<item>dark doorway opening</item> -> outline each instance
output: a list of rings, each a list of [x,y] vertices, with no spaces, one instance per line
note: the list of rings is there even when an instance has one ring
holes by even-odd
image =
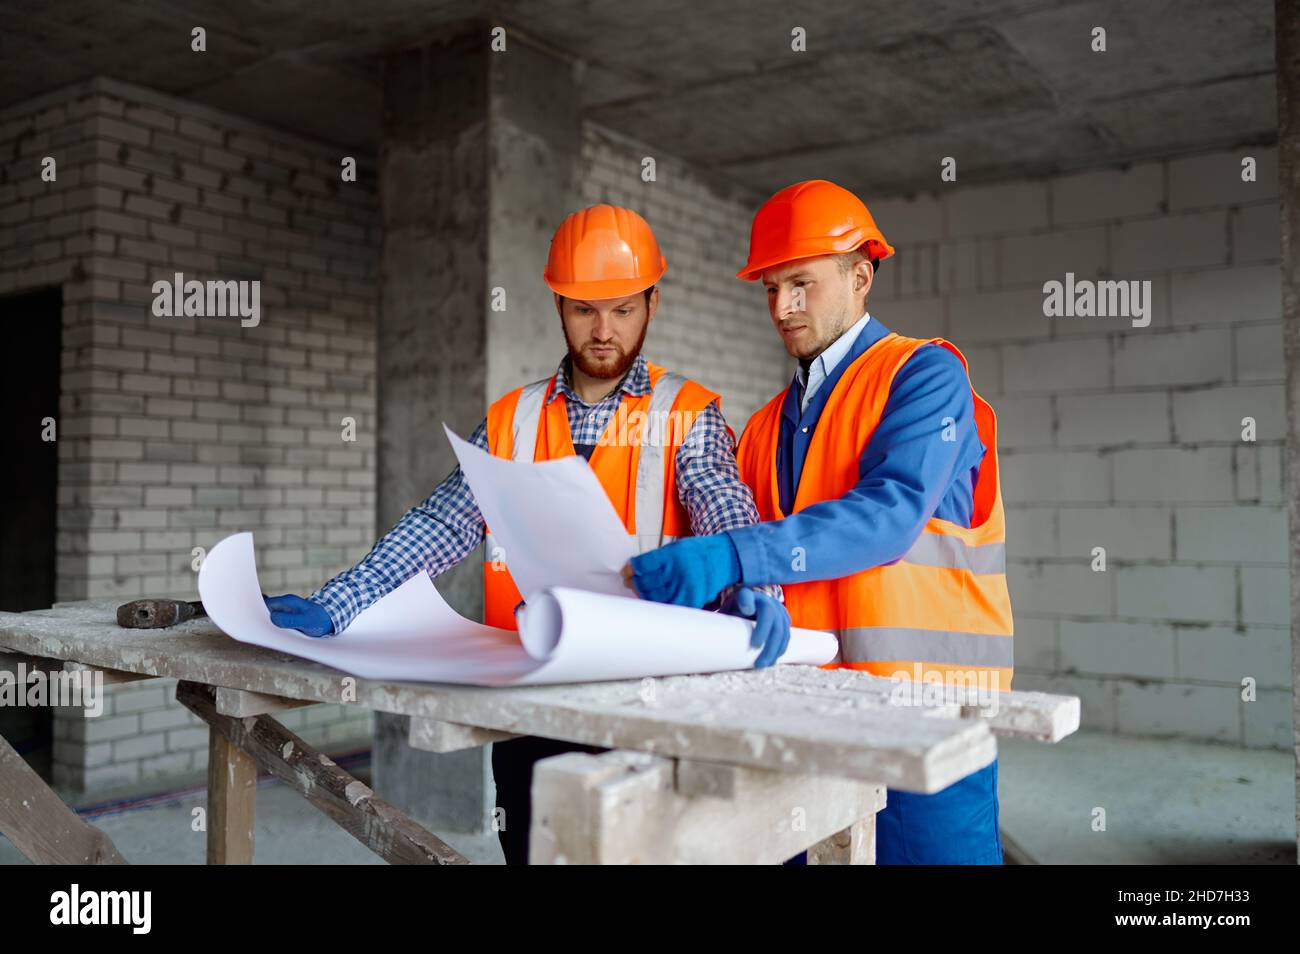
[[[6,361],[0,377],[0,447],[5,449],[0,467],[0,610],[15,612],[49,607],[55,600],[56,567],[57,441],[48,439],[51,419],[58,425],[62,331],[62,291],[54,288],[0,298],[0,334]],[[48,777],[52,759],[53,710],[47,706],[33,707],[0,707],[0,734],[42,774]]]

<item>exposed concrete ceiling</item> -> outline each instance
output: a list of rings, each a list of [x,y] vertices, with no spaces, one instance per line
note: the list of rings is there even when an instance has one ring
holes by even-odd
[[[0,1],[0,107],[97,74],[134,82],[355,149],[375,151],[379,134],[379,53],[437,36],[448,24],[474,17],[493,17],[582,64],[583,105],[587,117],[765,193],[801,178],[826,177],[877,196],[935,188],[942,156],[954,156],[962,182],[1049,173],[1277,139],[1272,0],[852,0],[711,2],[707,0],[519,0],[496,4],[471,0],[132,0],[51,0],[35,15],[27,3]],[[198,24],[208,29],[208,53],[198,56],[189,50],[189,30]],[[1107,52],[1091,51],[1091,30],[1106,28]],[[791,30],[805,29],[808,52],[791,51]]]

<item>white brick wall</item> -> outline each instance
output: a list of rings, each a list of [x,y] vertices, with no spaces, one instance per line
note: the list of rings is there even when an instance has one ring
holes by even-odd
[[[142,89],[97,79],[0,113],[0,149],[15,157],[0,188],[0,294],[57,284],[64,290],[64,343],[59,426],[58,600],[196,594],[191,551],[244,528],[256,531],[263,584],[270,593],[312,588],[373,539],[375,269],[378,241],[375,183],[363,156],[359,183],[339,183],[339,151]],[[91,721],[63,712],[56,715],[55,772],[62,783],[87,787],[132,782],[202,767],[207,735],[176,705],[171,688],[160,684],[111,690],[112,715]],[[180,271],[195,279],[261,279],[262,323],[243,329],[237,319],[154,317],[152,283]],[[370,713],[323,708],[317,737],[332,741],[367,737]],[[57,183],[40,181],[40,159],[48,154],[58,161]],[[346,414],[357,421],[357,442],[343,443],[338,422]]]
[[[206,770],[209,731],[203,722],[175,701],[176,679],[162,679],[104,687],[103,714],[90,719],[80,707],[55,707],[52,781],[76,789],[112,788],[173,779]],[[336,752],[368,747],[374,718],[370,710],[348,705],[317,705],[280,713],[276,718],[308,743],[326,751]]]
[[[7,244],[0,293],[43,284],[63,284],[65,341],[60,428],[59,599],[194,593],[191,547],[208,547],[232,530],[256,528],[265,586],[278,591],[308,586],[372,536],[375,278],[378,235],[373,180],[339,184],[337,150],[283,136],[176,100],[113,83],[98,82],[71,89],[35,111],[8,110],[0,129],[0,141],[17,148],[30,173],[0,188],[0,212]],[[258,327],[242,328],[237,320],[154,317],[151,284],[178,271],[197,279],[260,278],[263,319]],[[59,160],[59,182],[39,183],[36,163],[46,154]],[[340,417],[357,418],[357,442],[340,441]],[[50,263],[32,268],[34,249],[49,247]]]
[[[1288,750],[1292,744],[1282,451],[1284,424],[1276,150],[1252,148],[1039,180],[966,187],[910,199],[866,200],[899,254],[882,272],[870,306],[886,324],[907,334],[948,336],[968,355],[975,384],[999,414],[1013,603],[1017,624],[1017,688],[1071,692],[1083,697],[1085,725],[1121,732],[1178,735]],[[1150,327],[1136,328],[1123,318],[1045,319],[1042,285],[1070,270],[1079,278],[1149,279],[1154,297]],[[1247,153],[1258,158],[1259,182],[1242,183],[1239,162]],[[1089,567],[1095,545],[1107,548],[1107,572]],[[1258,701],[1242,702],[1241,680],[1256,679]],[[1257,441],[1242,441],[1242,417],[1256,420]]]

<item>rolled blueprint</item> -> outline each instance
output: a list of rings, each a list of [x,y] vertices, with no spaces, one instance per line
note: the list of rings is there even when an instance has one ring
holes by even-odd
[[[712,612],[554,586],[535,593],[520,615],[520,633],[487,626],[464,618],[445,602],[426,573],[419,573],[362,612],[340,636],[316,639],[272,624],[257,576],[252,534],[245,532],[222,539],[208,554],[199,570],[199,593],[213,623],[236,640],[305,658],[368,679],[502,686],[611,680],[744,669],[750,667],[760,650],[749,648],[752,622]],[[836,640],[830,633],[795,629],[781,663],[824,664],[836,656]]]

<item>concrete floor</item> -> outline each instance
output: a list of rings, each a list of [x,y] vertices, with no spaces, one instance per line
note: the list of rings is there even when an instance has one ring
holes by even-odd
[[[1294,763],[1290,753],[1239,749],[1221,745],[1168,740],[1132,739],[1085,731],[1056,746],[1000,739],[999,785],[1002,829],[1039,864],[1295,864]],[[263,864],[379,864],[378,859],[295,793],[269,779],[258,786],[256,861]],[[190,830],[192,808],[205,804],[202,788],[190,788],[142,808],[120,811],[102,807],[107,798],[101,794],[92,801],[101,808],[92,820],[110,836],[126,858],[137,863],[202,864],[206,835]],[[439,834],[475,863],[502,863],[496,835]],[[26,862],[6,840],[0,837],[0,865]],[[1093,812],[1098,806],[1106,810],[1106,831],[1092,831]],[[353,767],[348,770],[368,782],[368,769]]]
[[[1040,864],[1296,864],[1296,848],[1294,759],[1290,752],[1243,749],[1210,743],[1128,738],[1093,732],[1080,732],[1053,746],[999,738],[1000,821],[1002,829]],[[1105,831],[1093,831],[1094,809],[1105,809]]]

